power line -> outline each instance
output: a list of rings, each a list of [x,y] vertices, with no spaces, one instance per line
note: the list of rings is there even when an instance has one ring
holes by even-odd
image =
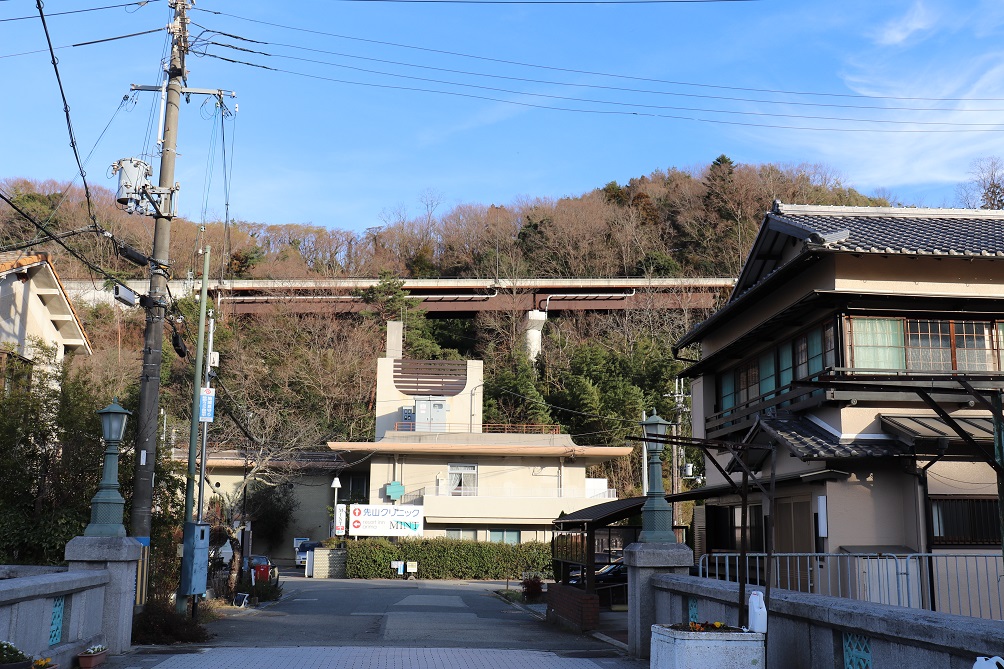
[[[249,53],[271,57],[275,57],[331,66],[365,73],[437,84],[442,84],[495,92],[574,102],[646,109],[654,109],[775,118],[782,118],[899,125],[932,125],[956,127],[978,127],[983,128],[1000,126],[1000,123],[961,122],[855,118],[799,114],[791,114],[742,110],[728,110],[668,105],[662,105],[581,98],[523,91],[400,74],[293,56],[281,55],[239,47],[225,43],[209,42],[209,45],[221,46]],[[214,55],[203,51],[203,55]]]
[[[669,96],[776,105],[852,109],[867,109],[887,111],[912,111],[935,112],[942,111],[988,113],[999,113],[1003,109],[956,109],[940,107],[914,107],[846,104],[750,98],[732,96],[703,94],[630,88],[626,87],[545,80],[446,68],[365,56],[282,43],[256,40],[207,28],[192,22],[203,30],[233,39],[254,43],[338,56],[358,60],[457,74],[530,83]],[[341,67],[350,67],[343,65],[285,55],[252,50],[225,43],[203,40],[199,45],[214,45],[257,54],[324,64]]]
[[[162,27],[140,32],[139,32],[113,37],[94,40],[73,44],[70,46],[75,47],[85,46],[107,42],[130,38],[132,37],[145,35],[163,31],[166,29]]]
[[[444,95],[495,102],[530,108],[574,113],[627,116],[681,120],[722,125],[825,132],[864,133],[874,132],[891,133],[908,133],[912,134],[929,133],[1004,132],[1004,127],[944,129],[854,128],[821,127],[760,123],[640,111],[586,109],[545,105],[454,91],[447,91],[407,86],[354,81],[299,72],[228,58],[207,52],[202,55],[227,62],[270,71],[330,82],[358,86]],[[538,94],[518,93],[522,95],[536,95]]]
[[[143,6],[152,2],[158,2],[161,0],[139,0],[139,1],[115,5],[80,9],[74,10],[69,10],[61,12],[49,13],[49,17],[61,16],[89,12],[118,8],[133,6]],[[0,22],[6,22],[35,19],[39,17],[33,16],[12,17],[0,19]]]
[[[58,67],[58,60],[55,55],[43,10],[43,0],[36,0],[36,5],[50,52],[52,64],[63,103],[63,109],[70,139],[70,145],[76,161],[84,189],[88,210],[89,217],[96,229],[103,232],[103,230],[96,220],[96,215],[94,211],[93,202],[86,179],[86,174],[78,151],[70,114],[70,108],[68,104]]]
[[[90,162],[91,157],[119,113],[131,99],[135,103],[137,94],[133,93],[132,97],[128,94],[124,95],[121,101],[95,142],[83,162],[85,166]],[[66,186],[62,192],[58,201],[53,208],[49,216],[43,224],[47,226],[51,223],[56,214],[62,206],[69,194],[71,188],[79,175],[79,172]],[[41,237],[37,234],[33,241],[20,244],[15,247],[6,247],[0,251],[27,248],[42,243]]]
[[[885,100],[941,102],[1002,102],[1004,98],[971,98],[900,96],[878,96],[848,93],[817,92],[721,85],[643,77],[537,64],[419,46],[358,37],[283,24],[250,18],[231,13],[193,6],[193,10],[229,17],[248,22],[295,31],[347,40],[479,60],[489,62],[555,71],[682,86],[723,90],[790,95]]]
[[[79,252],[69,246],[62,240],[61,236],[49,231],[46,226],[40,223],[32,216],[19,207],[7,194],[0,190],[0,199],[7,203],[13,210],[43,233],[50,239],[58,244],[62,247],[75,258],[85,265],[90,270],[121,286],[126,287],[124,283],[87,259]],[[106,236],[115,240],[109,233],[101,231]]]
[[[44,228],[40,231],[45,231],[49,239],[55,240],[59,240],[87,232],[94,233],[93,226],[86,226],[86,227],[58,233],[49,232]],[[40,244],[48,240],[41,240],[37,235],[35,239],[27,242],[22,242],[2,247],[0,247],[0,253],[27,249]]]

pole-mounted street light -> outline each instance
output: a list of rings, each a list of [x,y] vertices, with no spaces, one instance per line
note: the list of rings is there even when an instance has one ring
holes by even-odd
[[[642,510],[642,530],[637,541],[644,543],[677,543],[673,528],[673,515],[672,506],[666,501],[662,477],[662,462],[660,457],[664,447],[661,438],[665,436],[670,423],[659,416],[653,410],[653,415],[641,423],[645,433],[645,445],[648,456],[648,492]]]
[[[92,499],[91,508],[91,520],[85,529],[84,536],[99,537],[126,537],[126,532],[123,522],[124,499],[119,492],[118,473],[119,447],[124,435],[127,419],[131,412],[120,406],[115,398],[112,404],[97,412],[101,417],[103,439],[105,443],[102,478],[97,492]]]

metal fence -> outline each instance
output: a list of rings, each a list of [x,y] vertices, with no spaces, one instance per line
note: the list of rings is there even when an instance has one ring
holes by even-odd
[[[1004,560],[1000,554],[925,553],[921,554],[849,553],[774,553],[771,574],[772,587],[801,592],[827,595],[890,605],[916,608],[994,620],[1004,620]],[[702,556],[699,563],[699,574],[704,577],[737,582],[744,573],[748,584],[766,586],[767,572],[767,554],[750,552],[742,565],[736,553],[713,553]]]

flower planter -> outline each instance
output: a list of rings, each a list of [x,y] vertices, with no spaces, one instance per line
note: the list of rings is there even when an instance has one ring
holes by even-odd
[[[105,650],[97,653],[87,654],[81,654],[77,656],[78,663],[81,669],[91,669],[98,666],[104,662],[107,656],[107,650]]]
[[[764,634],[753,632],[697,632],[676,630],[667,625],[652,625],[650,669],[740,669],[763,668],[765,664]]]

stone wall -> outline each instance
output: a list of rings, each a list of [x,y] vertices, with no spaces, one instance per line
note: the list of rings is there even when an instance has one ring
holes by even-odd
[[[913,669],[970,669],[977,657],[999,655],[1004,647],[1004,622],[986,620],[839,598],[772,589],[768,612],[767,665],[789,669],[845,666],[846,656],[869,659],[869,667],[909,667]],[[738,584],[684,575],[664,574],[651,578],[651,587],[655,593],[657,622],[718,621],[733,625],[738,623]]]
[[[66,667],[71,666],[74,656],[89,645],[106,642],[102,628],[102,613],[106,587],[110,579],[109,574],[103,571],[69,572],[63,571],[11,577],[0,580],[0,639],[8,640],[25,653],[33,656],[52,657],[54,662]],[[9,570],[24,573],[16,567]]]

